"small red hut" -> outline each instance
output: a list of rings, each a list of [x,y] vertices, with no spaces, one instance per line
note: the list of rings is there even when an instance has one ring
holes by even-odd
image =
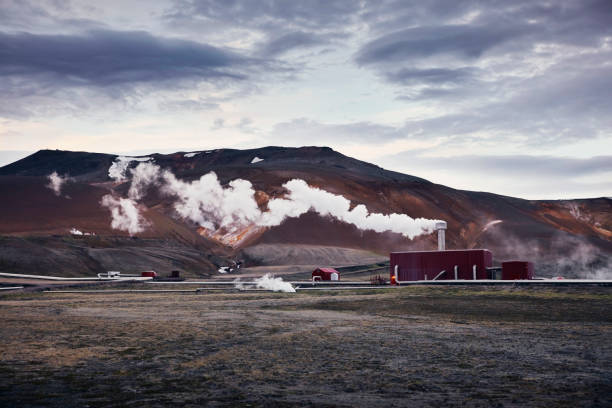
[[[323,281],[336,281],[340,280],[340,273],[336,270],[332,268],[316,268],[312,273],[312,280],[314,281],[318,280]]]

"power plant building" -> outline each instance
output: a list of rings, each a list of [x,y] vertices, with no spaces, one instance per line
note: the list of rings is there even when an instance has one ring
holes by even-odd
[[[489,279],[487,268],[492,267],[493,260],[491,251],[484,249],[471,249],[466,250],[424,251],[396,252],[390,253],[390,273],[393,279],[399,281],[440,280],[459,279],[463,280],[482,279]]]

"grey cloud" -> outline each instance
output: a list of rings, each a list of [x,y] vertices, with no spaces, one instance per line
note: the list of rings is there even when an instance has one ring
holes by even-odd
[[[357,64],[364,65],[380,63],[414,62],[413,60],[422,57],[426,57],[438,54],[451,54],[473,59],[479,57],[486,51],[509,40],[518,36],[525,35],[529,28],[521,25],[503,27],[488,25],[477,26],[465,25],[445,25],[441,26],[419,27],[406,29],[385,35],[366,44],[362,47],[356,57]]]
[[[284,144],[300,145],[309,144],[314,144],[329,145],[332,140],[335,143],[343,142],[386,141],[394,140],[404,137],[403,129],[391,126],[378,124],[370,122],[361,122],[342,124],[326,124],[305,118],[301,118],[290,121],[277,124],[269,136]]]
[[[527,1],[497,2],[474,0],[460,0],[451,3],[443,1],[421,2],[387,1],[371,7],[362,16],[376,37],[363,44],[354,56],[355,63],[373,69],[385,80],[395,85],[408,86],[433,84],[426,75],[419,82],[417,75],[408,75],[408,82],[402,72],[412,73],[421,70],[430,71],[478,68],[494,80],[494,86],[482,82],[474,83],[474,77],[469,75],[455,78],[453,84],[467,86],[477,85],[482,95],[493,92],[506,82],[510,85],[518,73],[512,69],[527,64],[534,58],[546,58],[546,51],[536,50],[536,46],[546,44],[561,47],[599,47],[605,38],[612,36],[612,4],[607,0],[569,0],[547,3]],[[431,88],[417,92],[413,91],[401,97],[409,100],[460,95],[465,91],[460,86],[452,92],[442,89]],[[486,64],[482,63],[484,57],[488,57]],[[578,62],[577,66],[587,66]]]
[[[246,75],[232,69],[235,65],[249,63],[246,59],[231,52],[208,45],[189,41],[159,38],[145,32],[91,31],[83,35],[36,35],[27,33],[9,34],[0,32],[0,75],[5,76],[17,75],[21,76],[47,74],[66,85],[89,85],[102,87],[128,83],[147,82],[193,78],[205,79],[219,77],[229,77],[242,80]]]
[[[209,101],[202,99],[185,99],[181,100],[166,100],[159,103],[160,110],[171,111],[193,111],[214,110],[219,108],[219,104]]]
[[[46,35],[26,33],[0,33],[0,93],[5,97],[0,100],[0,116],[22,118],[35,115],[52,115],[60,113],[85,111],[93,107],[107,106],[133,108],[146,96],[159,91],[178,91],[184,89],[198,89],[199,85],[206,85],[211,89],[222,89],[226,98],[242,96],[256,89],[257,80],[266,75],[281,74],[288,71],[279,64],[241,55],[231,50],[192,41],[159,37],[140,31],[122,31],[96,30],[76,35]],[[218,100],[201,100],[196,103],[203,109],[211,108]],[[164,102],[156,104],[163,109],[178,108],[180,104],[169,102],[164,106]],[[184,108],[196,108],[194,102],[182,102]]]
[[[410,84],[450,84],[463,83],[469,80],[473,80],[478,71],[476,68],[459,68],[455,69],[439,68],[422,69],[410,68],[403,68],[396,71],[389,72],[385,74],[386,78],[391,82],[400,83],[405,85]]]
[[[330,40],[321,35],[300,31],[294,32],[288,33],[272,39],[262,45],[260,52],[263,55],[269,57],[273,57],[281,55],[291,50],[301,48],[308,48],[325,44]]]
[[[356,10],[361,5],[353,0],[315,0],[295,1],[273,0],[252,1],[226,0],[177,0],[173,8],[167,13],[166,18],[171,22],[180,24],[181,21],[196,18],[204,18],[211,21],[222,21],[237,25],[262,28],[268,31],[280,27],[286,30],[289,26],[307,29],[336,28],[340,25],[347,23],[354,15]]]

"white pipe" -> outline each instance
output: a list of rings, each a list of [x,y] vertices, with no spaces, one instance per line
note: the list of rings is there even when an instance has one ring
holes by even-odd
[[[426,280],[427,282],[428,278],[427,274],[426,273],[424,276],[424,280]]]
[[[399,283],[399,268],[397,264],[394,266],[394,270],[395,280],[398,285]]]
[[[433,280],[437,280],[437,278],[438,278],[447,271],[443,270],[440,273],[435,276]]]
[[[457,280],[458,280],[458,265],[455,265],[454,268],[454,279]]]
[[[477,265],[473,265],[473,280],[477,280]]]

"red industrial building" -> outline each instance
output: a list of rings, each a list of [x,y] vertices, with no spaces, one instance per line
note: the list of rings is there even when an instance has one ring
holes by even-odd
[[[521,261],[509,261],[502,263],[502,280],[528,280],[533,279],[534,275],[534,268],[533,263],[529,262]]]
[[[390,270],[391,280],[406,281],[429,280],[440,280],[459,279],[463,280],[482,279],[489,279],[487,268],[492,267],[492,253],[485,249],[472,249],[470,250],[416,251],[404,252],[395,252],[390,254]]]
[[[157,273],[154,271],[145,271],[141,272],[141,277],[149,277],[153,278],[157,277]]]
[[[491,279],[514,280],[525,280],[534,278],[534,272],[533,263],[521,261],[502,262],[502,268],[492,268],[492,253],[486,249],[452,250],[446,250],[445,239],[445,231],[448,224],[444,221],[439,221],[434,225],[438,235],[438,251],[422,251],[394,252],[390,254],[390,279],[391,283],[406,281],[439,280],[478,280]],[[501,269],[501,276],[497,275],[494,271]]]
[[[331,281],[336,281],[340,280],[340,273],[336,270],[332,268],[316,268],[312,273],[312,280]]]

